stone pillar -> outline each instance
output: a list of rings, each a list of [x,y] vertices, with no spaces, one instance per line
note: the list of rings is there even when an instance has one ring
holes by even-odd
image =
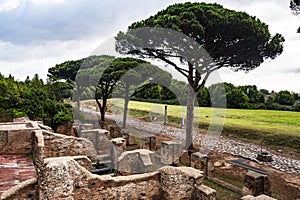
[[[181,150],[180,143],[172,141],[162,141],[161,144],[161,163],[166,164],[168,165],[173,164],[179,159],[181,152]]]
[[[245,176],[244,179],[243,195],[250,195],[257,196],[262,194],[271,195],[271,192],[270,183],[267,175],[262,174],[252,171],[248,171]]]
[[[206,154],[203,154],[199,152],[196,152],[191,154],[191,167],[196,168],[194,169],[198,169],[204,172],[205,172],[205,174],[207,173],[207,169],[208,157]]]
[[[115,138],[111,140],[112,144],[113,144],[120,149],[125,150],[126,150],[126,139],[122,138]]]
[[[115,138],[111,140],[112,144],[113,144],[112,147],[112,153],[111,151],[113,166],[111,167],[115,168],[117,165],[117,163],[118,159],[121,155],[126,149],[126,139],[122,138]]]
[[[140,147],[142,149],[146,149],[152,151],[156,151],[156,137],[152,135],[153,136],[145,136],[141,138],[141,142]]]

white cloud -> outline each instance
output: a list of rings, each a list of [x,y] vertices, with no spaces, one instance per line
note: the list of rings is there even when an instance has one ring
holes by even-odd
[[[68,0],[52,0],[48,1],[44,0],[31,0],[32,3],[38,5],[42,5],[57,4],[61,4],[66,2]]]
[[[95,38],[93,40],[59,41],[50,41],[43,43],[39,45],[29,46],[24,46],[12,44],[10,43],[0,42],[0,72],[5,75],[12,74],[16,78],[20,80],[24,80],[28,76],[32,76],[37,73],[45,80],[47,77],[48,68],[52,67],[67,60],[74,60],[83,58],[89,56],[92,52],[102,41]]]
[[[2,0],[0,3],[0,12],[7,12],[11,11],[15,9],[19,6],[20,2],[19,0]]]

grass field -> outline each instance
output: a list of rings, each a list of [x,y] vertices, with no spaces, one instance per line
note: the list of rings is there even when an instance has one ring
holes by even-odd
[[[223,112],[221,117],[224,117],[224,126],[222,134],[236,138],[250,140],[260,144],[263,140],[264,145],[272,146],[277,149],[285,147],[290,148],[300,153],[300,112],[264,110],[233,109],[226,109],[226,116]],[[163,118],[165,104],[157,104],[145,102],[130,101],[129,106],[130,111],[129,115],[137,117],[150,122],[150,113],[158,113]],[[199,131],[204,132],[207,128],[212,118],[212,108],[196,107],[195,110],[195,118],[199,120]],[[185,107],[174,105],[168,105],[168,123],[175,126],[179,126],[181,117],[185,115]],[[114,100],[113,103],[112,110],[119,109],[122,105],[122,101],[118,100]]]

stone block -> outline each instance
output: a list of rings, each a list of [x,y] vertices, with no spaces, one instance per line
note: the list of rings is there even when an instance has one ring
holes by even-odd
[[[207,167],[208,156],[205,154],[203,154],[199,152],[196,152],[191,154],[191,167],[196,168],[194,169],[198,169],[204,172],[206,171]]]
[[[87,124],[82,124],[81,126],[81,130],[91,130],[95,127],[94,126],[93,124],[85,123]]]
[[[255,197],[251,195],[249,195],[242,197],[241,200],[276,200],[276,199],[266,195],[260,195],[256,197]]]
[[[145,173],[154,171],[153,162],[154,164],[154,153],[151,151],[143,149],[138,149],[136,150],[123,152],[119,158],[118,159],[117,166],[117,170],[119,174],[123,175],[127,175]]]
[[[93,143],[96,150],[97,154],[101,154],[105,153],[105,154],[109,153],[110,155],[111,151],[112,145],[108,137],[109,133],[107,130],[101,129],[94,129],[90,130],[82,130],[80,136],[80,137],[85,138],[92,142]]]
[[[216,191],[213,189],[206,186],[202,184],[203,185],[197,186],[196,185],[195,198],[195,199],[208,200],[216,200]]]
[[[28,130],[24,129],[26,130],[9,130],[7,134],[7,143],[5,148],[1,149],[7,152],[16,153],[20,153],[25,154],[30,152],[31,148],[31,134],[33,130]]]
[[[125,150],[126,150],[126,139],[122,138],[113,138],[115,139],[111,139],[112,144],[120,149]]]
[[[98,200],[99,199],[125,199],[129,200],[142,199],[154,199],[158,200],[161,199],[160,180],[160,174],[157,172],[152,172],[150,173],[140,174],[128,176],[119,176],[115,177],[107,176],[98,176],[93,179],[89,181],[89,187],[91,195],[90,199]],[[87,199],[86,197],[82,199]]]
[[[175,167],[167,166],[162,168],[161,168],[157,171],[159,171],[161,175],[161,189],[163,192],[163,199],[171,200],[176,199],[194,199],[195,191],[195,186],[199,186],[202,184],[203,180],[203,176],[201,172],[201,171],[188,167]]]
[[[181,150],[180,143],[173,141],[162,141],[161,144],[161,150],[160,148],[161,156],[161,163],[164,164],[168,165],[173,164],[178,160],[181,154]]]
[[[271,194],[271,192],[270,183],[267,175],[262,174],[252,171],[248,171],[245,176],[244,179],[244,181],[243,194],[248,195],[259,196],[257,195],[265,194],[270,196]]]
[[[25,122],[30,121],[28,117],[20,117],[18,118],[14,118],[13,121],[15,123]]]
[[[258,152],[257,159],[258,160],[264,162],[271,162],[273,160],[272,155],[267,152],[260,152],[259,154]]]

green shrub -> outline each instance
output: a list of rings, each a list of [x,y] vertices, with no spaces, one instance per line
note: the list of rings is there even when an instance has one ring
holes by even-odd
[[[23,117],[27,115],[26,114],[22,109],[12,108],[10,109],[9,110],[8,108],[7,113],[9,113],[9,115],[13,118]]]

